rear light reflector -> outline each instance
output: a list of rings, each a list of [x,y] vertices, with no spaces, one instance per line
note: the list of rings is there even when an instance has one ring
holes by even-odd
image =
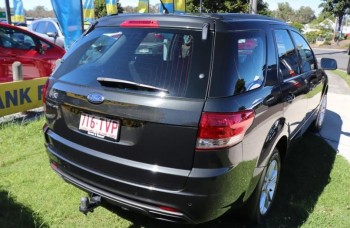
[[[154,20],[126,20],[120,24],[120,27],[141,27],[154,28],[158,28],[159,26],[158,21]]]
[[[55,170],[57,170],[58,169],[58,165],[56,163],[52,162],[51,161],[50,166]]]
[[[225,113],[203,112],[202,115],[199,126],[196,147],[197,150],[209,150],[228,147],[232,146],[242,141],[245,133],[252,124],[255,116],[253,110],[245,110],[238,112]]]
[[[165,206],[159,206],[159,209],[170,212],[179,212],[179,211],[173,208]]]

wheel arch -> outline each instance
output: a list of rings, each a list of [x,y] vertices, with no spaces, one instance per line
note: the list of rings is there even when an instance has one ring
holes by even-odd
[[[254,170],[253,175],[246,191],[243,200],[244,201],[248,200],[251,195],[254,191],[258,183],[262,173],[274,149],[277,148],[280,154],[281,162],[283,161],[286,155],[288,150],[289,144],[288,130],[285,124],[285,118],[280,118],[275,122],[271,128],[267,137],[266,138],[263,148],[257,161],[256,166]]]

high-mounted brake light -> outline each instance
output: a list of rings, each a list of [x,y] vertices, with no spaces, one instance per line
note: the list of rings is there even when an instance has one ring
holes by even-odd
[[[119,25],[122,27],[141,27],[154,28],[158,28],[159,26],[158,21],[154,20],[126,20]]]
[[[203,113],[200,121],[197,139],[196,150],[208,150],[229,147],[241,142],[245,134],[245,133],[252,124],[255,116],[253,110],[245,110],[245,111],[226,113],[217,113],[205,112]]]

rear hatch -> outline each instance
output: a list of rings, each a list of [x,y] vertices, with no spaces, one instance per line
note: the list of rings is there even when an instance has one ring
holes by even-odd
[[[50,147],[62,158],[86,170],[105,177],[147,186],[152,186],[170,189],[179,189],[184,186],[193,164],[198,125],[206,97],[209,74],[212,43],[211,36],[202,41],[202,31],[159,28],[133,28],[123,27],[98,27],[84,37],[73,47],[50,79],[50,89],[48,93],[46,114],[49,126]]]

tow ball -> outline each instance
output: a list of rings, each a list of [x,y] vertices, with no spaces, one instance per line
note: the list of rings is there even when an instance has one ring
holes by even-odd
[[[93,196],[89,199],[88,197],[82,197],[81,200],[80,204],[79,211],[86,215],[87,215],[88,212],[93,212],[93,210],[101,204],[101,196],[95,196],[97,195]]]

